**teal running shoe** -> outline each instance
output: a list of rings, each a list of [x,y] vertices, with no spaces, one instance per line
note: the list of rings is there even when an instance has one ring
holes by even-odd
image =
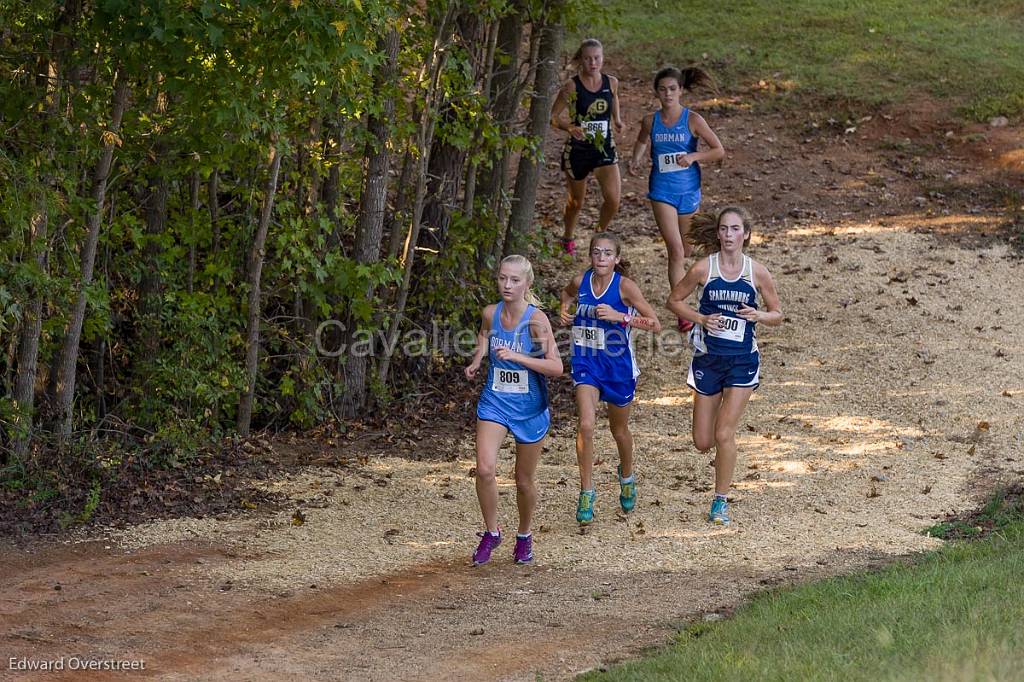
[[[637,488],[635,478],[635,471],[629,478],[628,482],[624,481],[621,474],[621,464],[617,470],[619,479],[620,491],[619,499],[622,510],[627,513],[631,511],[635,506],[637,497]]]
[[[718,525],[728,525],[730,521],[728,513],[728,504],[725,498],[715,497],[712,503],[708,518],[711,523]]]
[[[592,523],[594,516],[594,504],[596,497],[596,490],[580,491],[576,513],[576,519],[579,524],[586,525]]]

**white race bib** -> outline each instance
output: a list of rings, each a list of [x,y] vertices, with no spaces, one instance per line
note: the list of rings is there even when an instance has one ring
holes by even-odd
[[[677,162],[678,153],[671,153],[669,154],[660,154],[658,157],[658,164],[659,172],[664,173],[669,173],[682,171],[686,169]]]
[[[529,387],[528,370],[524,369],[505,369],[496,367],[493,371],[492,391],[506,393],[515,393],[522,394],[529,393]]]
[[[705,330],[709,335],[728,340],[738,342],[742,342],[744,338],[745,329],[747,321],[742,318],[736,318],[723,315],[719,318],[724,326],[720,329],[714,328]]]
[[[602,120],[596,120],[594,121],[585,121],[582,123],[582,127],[585,133],[588,138],[596,138],[599,136],[603,139],[608,139],[608,121]]]
[[[574,344],[578,346],[599,350],[605,350],[605,339],[604,328],[598,327],[574,326],[572,329]]]

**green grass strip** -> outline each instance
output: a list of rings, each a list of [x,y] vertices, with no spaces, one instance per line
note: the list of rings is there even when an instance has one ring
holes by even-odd
[[[984,540],[950,545],[917,559],[873,573],[828,580],[807,586],[762,594],[728,620],[694,625],[679,635],[678,643],[658,655],[580,678],[587,680],[984,680],[1020,680],[1024,663],[1024,525],[1019,518]]]
[[[1016,0],[876,0],[869,2],[834,0],[706,0],[634,2],[630,0],[604,0],[610,27],[589,26],[604,39],[609,57],[625,56],[633,66],[653,72],[662,65],[701,61],[712,66],[718,79],[727,87],[766,79],[792,87],[796,93],[871,105],[908,101],[922,94],[953,105],[962,114],[979,120],[994,115],[1024,114],[1024,4]]]

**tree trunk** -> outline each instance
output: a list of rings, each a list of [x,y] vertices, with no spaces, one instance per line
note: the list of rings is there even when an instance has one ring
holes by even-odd
[[[162,278],[160,270],[160,258],[162,251],[160,241],[166,228],[169,187],[169,183],[164,167],[166,160],[166,145],[160,141],[154,148],[155,157],[151,170],[145,197],[145,240],[143,248],[143,271],[139,288],[141,320],[140,330],[142,335],[141,344],[143,363],[153,360],[159,347],[160,312],[162,305]]]
[[[343,152],[341,146],[341,142],[344,131],[344,114],[337,112],[340,108],[340,98],[336,90],[331,96],[331,110],[335,113],[329,118],[324,143],[325,159],[329,164],[328,175],[321,187],[321,200],[327,215],[332,225],[332,231],[326,240],[327,250],[337,250],[342,242],[340,171]]]
[[[187,291],[190,295],[194,293],[194,283],[196,268],[196,242],[197,222],[200,205],[200,190],[201,178],[198,170],[194,170],[191,175],[190,184],[190,200],[191,214],[190,219],[191,233],[188,240],[189,244],[189,253],[187,277]]]
[[[410,288],[417,241],[419,237],[427,185],[427,174],[441,89],[440,80],[447,54],[447,47],[451,39],[451,23],[453,11],[450,6],[437,32],[429,66],[430,80],[417,131],[417,145],[420,155],[417,164],[416,174],[417,178],[412,220],[405,245],[403,279],[399,290],[393,315],[389,327],[386,346],[387,352],[381,362],[378,374],[381,382],[386,383]]]
[[[405,223],[406,206],[410,195],[409,188],[411,181],[414,165],[411,150],[407,148],[402,161],[402,168],[397,186],[394,208],[389,225],[389,242],[387,256],[388,260],[397,258],[403,243],[402,239],[404,232],[401,228]]]
[[[65,441],[70,435],[72,427],[72,409],[76,380],[76,369],[81,335],[87,304],[86,293],[92,279],[108,181],[113,159],[114,149],[120,141],[117,137],[127,103],[129,87],[123,71],[119,70],[115,76],[116,82],[111,122],[104,136],[103,149],[93,175],[92,198],[94,205],[87,224],[87,235],[80,254],[81,270],[79,286],[71,317],[60,355],[56,388],[57,394],[55,415],[60,442]]]
[[[367,127],[370,137],[366,144],[364,155],[368,162],[361,196],[354,254],[357,263],[370,264],[379,262],[387,200],[387,181],[390,163],[389,140],[389,126],[395,110],[395,100],[390,95],[383,100],[381,114],[369,117]],[[348,355],[344,364],[344,393],[341,400],[341,417],[353,417],[366,403],[367,356],[363,355]],[[400,36],[396,28],[391,28],[378,42],[378,51],[386,54],[386,58],[375,79],[375,90],[386,88],[396,77]],[[350,347],[357,321],[350,316],[346,334],[346,347]],[[374,294],[371,286],[365,293],[366,298],[372,298]]]
[[[482,78],[481,91],[485,93],[490,93],[495,51],[497,43],[498,30],[498,23],[490,25],[488,30],[480,69]],[[463,203],[463,214],[472,217],[475,212],[474,204],[476,195],[476,189],[479,163],[477,159],[472,159],[467,170],[466,175]],[[464,266],[464,262],[459,265]]]
[[[550,124],[551,109],[559,86],[560,60],[564,30],[562,24],[549,21],[540,29],[541,33],[533,97],[530,102],[529,133],[536,145],[536,154],[523,153],[520,158],[515,181],[514,197],[506,242],[504,246],[504,254],[523,251],[534,217],[538,185],[544,161],[544,143]],[[548,10],[556,16],[564,2],[558,1]]]
[[[211,223],[212,237],[212,249],[213,253],[218,253],[220,246],[220,234],[219,215],[220,209],[218,193],[219,177],[219,171],[215,169],[210,174],[207,186],[207,190]]]
[[[44,296],[43,287],[35,287],[31,302],[27,308],[18,341],[17,368],[14,391],[12,396],[18,411],[19,428],[14,440],[14,453],[20,459],[24,459],[28,452],[31,442],[39,344],[42,322]],[[48,228],[48,217],[45,191],[42,196],[39,210],[31,219],[29,241],[30,253],[34,253],[34,260],[41,274],[47,272],[48,256],[47,234]]]
[[[427,198],[423,213],[423,223],[431,228],[434,244],[440,250],[444,250],[448,240],[448,231],[453,211],[458,204],[457,198],[461,192],[461,188],[468,152],[457,147],[444,139],[436,139],[433,145],[428,173]],[[478,45],[486,38],[483,34],[485,26],[476,13],[466,8],[456,21],[459,43],[470,46]],[[442,104],[440,118],[450,120],[455,118],[457,114],[451,109],[450,101]]]
[[[518,106],[517,85],[519,66],[519,51],[523,33],[522,8],[520,2],[515,2],[511,13],[502,18],[499,26],[497,47],[496,66],[491,81],[490,97],[492,115],[503,136],[511,135]],[[504,226],[507,214],[507,198],[506,193],[509,181],[509,157],[504,151],[494,159],[492,167],[483,173],[477,192],[495,219],[495,226]],[[499,228],[495,235],[491,252],[481,248],[478,265],[483,266],[489,257],[500,255],[502,249],[504,230]]]
[[[18,419],[23,421],[13,442],[13,451],[18,460],[24,460],[30,450],[34,418],[39,349],[45,294],[43,287],[33,287],[32,298],[27,306],[17,342],[16,372],[12,397],[18,411]],[[59,59],[63,57],[67,40],[66,23],[74,20],[75,12],[66,5],[59,15],[48,55],[41,56],[37,69],[37,85],[45,91],[46,108],[43,114],[44,130],[51,126],[59,114],[63,76]],[[52,191],[55,183],[52,171],[47,171],[42,184],[37,212],[31,217],[27,253],[33,258],[41,276],[48,274],[49,251],[48,236],[48,193]],[[49,143],[43,155],[51,169],[55,154],[54,145]]]
[[[261,276],[265,255],[264,249],[273,209],[281,160],[281,156],[275,139],[270,151],[269,172],[265,186],[261,213],[249,254],[247,271],[248,299],[248,315],[246,340],[245,371],[247,386],[240,399],[236,427],[240,435],[245,437],[249,436],[257,376],[260,327],[261,301]]]

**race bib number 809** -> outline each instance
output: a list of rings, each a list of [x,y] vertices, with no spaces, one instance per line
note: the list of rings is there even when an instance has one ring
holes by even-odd
[[[525,394],[529,392],[529,388],[528,371],[524,369],[509,369],[495,368],[493,374],[492,390],[496,392]]]

